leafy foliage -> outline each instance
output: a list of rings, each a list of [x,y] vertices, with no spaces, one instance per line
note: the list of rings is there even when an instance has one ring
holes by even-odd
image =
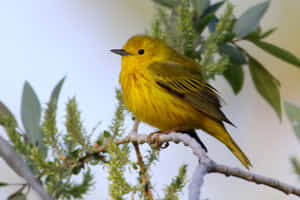
[[[16,151],[26,162],[40,180],[47,188],[49,193],[56,198],[66,199],[79,198],[89,190],[93,184],[90,170],[82,171],[82,183],[76,183],[71,179],[73,175],[79,174],[84,165],[79,156],[83,155],[93,147],[87,142],[88,138],[85,136],[83,128],[77,129],[82,124],[75,99],[71,99],[67,105],[67,114],[66,119],[67,123],[67,132],[63,137],[58,132],[56,121],[56,105],[58,98],[64,79],[62,79],[52,93],[50,100],[44,113],[44,119],[40,123],[41,110],[39,101],[34,91],[28,82],[25,83],[23,92],[22,103],[22,111],[23,125],[26,131],[24,132],[18,127],[14,117],[5,106],[0,115],[1,123],[5,129],[11,143]],[[67,138],[73,142],[72,146],[81,145],[81,149],[77,151],[61,143]],[[15,195],[11,195],[9,199],[27,198],[25,195],[17,191]],[[32,120],[30,121],[25,117],[28,115]],[[31,136],[29,136],[27,130],[30,131]],[[51,156],[46,152],[52,152]],[[92,159],[99,159],[98,156]],[[42,149],[40,144],[44,145]],[[31,137],[36,139],[28,139]],[[79,138],[83,140],[78,141]]]
[[[153,24],[151,33],[155,37],[164,39],[174,48],[200,63],[201,67],[199,70],[207,80],[214,78],[217,75],[223,75],[231,86],[236,95],[242,90],[244,79],[244,74],[243,65],[247,65],[250,69],[252,78],[257,90],[262,96],[272,107],[275,111],[281,120],[281,100],[279,88],[279,83],[265,68],[261,63],[247,53],[248,52],[237,44],[241,41],[249,41],[263,49],[268,53],[296,66],[300,64],[299,59],[291,53],[281,48],[269,43],[261,41],[275,32],[276,27],[261,33],[260,22],[268,7],[271,1],[266,1],[253,6],[249,8],[237,19],[233,13],[233,5],[228,1],[221,1],[211,5],[209,0],[189,1],[184,0],[172,2],[172,6],[160,7],[157,10],[159,17],[155,18]],[[225,11],[219,17],[217,14],[218,9],[225,4],[226,6]],[[155,0],[156,3],[165,6],[164,1]],[[177,11],[184,7],[184,12]],[[177,34],[184,31],[185,35]],[[209,32],[204,31],[209,29]]]
[[[179,200],[179,196],[178,193],[181,192],[182,192],[182,190],[185,185],[186,181],[185,182],[187,167],[187,165],[183,165],[183,166],[179,168],[178,176],[174,177],[170,185],[166,186],[165,191],[165,197],[162,199],[167,200]]]
[[[126,170],[126,165],[130,163],[129,159],[130,147],[126,144],[119,146],[113,142],[114,139],[119,137],[124,134],[125,107],[122,97],[121,91],[116,89],[116,96],[118,101],[117,108],[115,112],[115,116],[110,127],[110,133],[106,131],[104,134],[106,134],[107,142],[106,141],[107,147],[107,153],[109,157],[106,166],[108,170],[109,174],[108,180],[110,181],[109,190],[110,196],[114,199],[124,199],[124,195],[128,194],[132,190],[130,184],[126,180],[124,174]]]

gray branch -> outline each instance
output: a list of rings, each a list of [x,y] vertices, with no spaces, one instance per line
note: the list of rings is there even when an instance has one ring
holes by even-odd
[[[17,174],[25,179],[28,184],[29,185],[37,192],[41,199],[46,200],[53,200],[53,199],[46,191],[35,177],[34,175],[24,162],[19,156],[13,149],[9,143],[2,137],[0,135],[0,155],[6,162]]]
[[[192,178],[191,184],[190,182],[189,187],[189,200],[198,200],[200,196],[200,191],[202,186],[204,182],[204,177],[207,172],[207,168],[208,169],[206,165],[201,165],[201,162],[196,168]]]
[[[293,194],[300,197],[300,189],[288,184],[281,182],[278,180],[253,173],[249,171],[231,167],[217,163],[207,156],[206,152],[202,148],[195,140],[186,134],[178,133],[171,133],[166,135],[160,135],[159,139],[161,143],[168,142],[173,142],[177,143],[182,142],[185,146],[189,146],[193,152],[199,160],[199,164],[196,169],[193,176],[192,181],[189,186],[189,200],[198,200],[200,197],[200,190],[203,184],[203,179],[206,174],[213,173],[217,173],[225,175],[226,177],[231,176],[242,179],[259,184],[271,187],[275,189],[283,192],[288,195]],[[140,144],[143,144],[147,142],[147,135],[143,134],[135,134],[137,128],[135,127],[129,134],[129,136],[119,141],[114,141],[118,144],[121,144],[131,142],[136,142]],[[153,135],[152,140],[154,140],[157,138]]]

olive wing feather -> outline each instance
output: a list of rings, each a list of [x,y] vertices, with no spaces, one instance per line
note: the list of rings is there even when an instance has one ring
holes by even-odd
[[[161,61],[159,62],[154,62],[153,64],[149,65],[148,69],[157,84],[166,91],[174,95],[188,103],[196,109],[201,112],[205,113],[211,117],[219,121],[224,121],[232,125],[233,125],[225,116],[220,109],[221,106],[216,89],[215,89],[203,80],[200,72],[196,70],[189,67],[185,67],[184,65],[169,61]]]

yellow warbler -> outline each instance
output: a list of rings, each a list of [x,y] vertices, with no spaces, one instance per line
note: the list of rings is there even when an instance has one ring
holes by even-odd
[[[202,76],[199,71],[199,64],[187,57],[177,52],[161,40],[142,35],[138,35],[130,38],[122,49],[112,49],[111,51],[122,56],[122,67],[120,75],[120,83],[122,88],[124,101],[128,109],[134,114],[136,118],[149,124],[163,131],[174,130],[184,132],[189,134],[197,140],[201,145],[205,147],[195,133],[194,129],[201,129],[213,136],[226,145],[245,167],[249,168],[251,164],[247,157],[241,150],[226,130],[223,124],[225,122],[232,124],[220,110],[221,106],[215,89],[203,80]]]

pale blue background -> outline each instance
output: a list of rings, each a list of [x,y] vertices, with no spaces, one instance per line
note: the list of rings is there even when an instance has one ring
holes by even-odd
[[[20,102],[24,80],[29,80],[39,97],[44,108],[54,84],[66,74],[67,78],[60,97],[58,119],[61,128],[64,120],[64,107],[68,99],[75,95],[78,101],[84,122],[89,131],[98,121],[102,121],[101,128],[106,128],[110,123],[116,103],[114,90],[118,85],[118,76],[120,69],[120,58],[108,50],[112,48],[120,48],[130,36],[144,32],[148,28],[154,13],[153,5],[150,0],[70,1],[31,1],[1,0],[0,5],[0,100],[6,103],[15,115],[20,119]],[[290,155],[297,155],[300,149],[300,143],[296,139],[285,116],[281,125],[273,111],[254,90],[250,77],[247,75],[244,89],[238,96],[234,96],[228,84],[221,78],[212,83],[221,93],[227,103],[224,107],[225,113],[239,128],[228,127],[233,136],[241,147],[248,155],[254,166],[252,171],[276,178],[290,183],[299,185],[291,167],[289,160]],[[279,25],[279,30],[270,38],[274,43],[290,50],[296,54],[300,55],[299,37],[300,32],[299,23],[299,1],[278,1],[273,1],[269,11],[263,21],[264,27],[269,28]],[[265,187],[259,186],[232,178],[225,178],[221,175],[208,175],[205,180],[202,199],[273,199],[297,199],[292,196],[287,197],[281,193]],[[154,184],[157,192],[161,193],[162,187],[169,182],[177,172],[177,168],[184,163],[189,163],[188,173],[190,178],[198,161],[189,149],[180,145],[172,145],[167,150],[163,150],[161,157],[161,162],[154,167],[152,172]],[[285,97],[300,104],[299,82],[300,70],[265,54],[248,44],[247,48],[263,62],[273,74],[281,80],[282,86],[281,92]],[[206,135],[202,137],[208,147],[210,156],[219,162],[241,167],[239,163],[225,147]],[[107,199],[107,173],[97,166],[94,170],[96,184],[94,188],[85,199]],[[0,159],[0,181],[21,182],[19,178]],[[235,0],[237,16],[250,5],[261,1],[242,2]],[[1,200],[16,189],[14,187],[0,188]],[[144,125],[141,132],[148,133],[151,129]],[[187,199],[186,189],[182,199]]]

